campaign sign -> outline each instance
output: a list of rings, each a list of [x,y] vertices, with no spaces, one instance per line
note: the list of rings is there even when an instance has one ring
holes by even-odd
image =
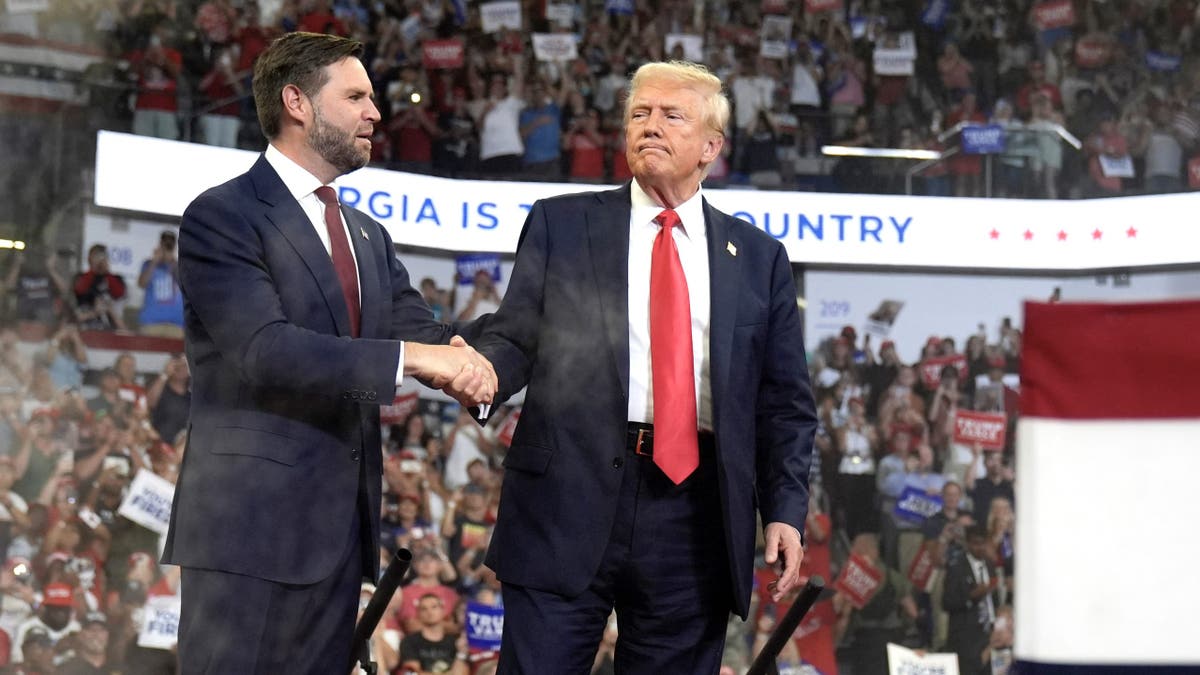
[[[944,26],[950,7],[950,0],[928,0],[921,14],[920,19],[921,23],[926,26],[939,31]]]
[[[1147,51],[1145,58],[1146,65],[1148,69],[1159,72],[1171,72],[1178,71],[1181,65],[1181,57],[1178,55],[1154,51]]]
[[[46,11],[50,10],[50,0],[7,0],[7,4],[8,12],[12,14],[27,13]]]
[[[498,282],[500,278],[500,260],[498,255],[487,253],[463,255],[456,257],[456,269],[459,286],[471,286],[475,276],[481,269],[489,272],[493,281]]]
[[[954,442],[970,446],[977,443],[985,450],[1003,450],[1006,440],[1006,416],[1002,413],[980,412],[958,409],[955,414],[955,425],[953,437]]]
[[[610,14],[623,15],[632,15],[634,12],[634,4],[633,0],[605,0],[605,11]]]
[[[1101,153],[1098,157],[1102,173],[1105,177],[1132,178],[1135,176],[1135,166],[1130,155],[1126,154],[1118,156],[1114,156]]]
[[[792,22],[791,17],[775,15],[762,16],[760,51],[760,55],[767,58],[778,58],[782,59],[788,57],[792,28]]]
[[[497,433],[498,440],[506,447],[511,446],[514,434],[518,424],[520,415],[520,409],[515,409],[505,418]]]
[[[703,36],[679,33],[668,33],[665,38],[664,43],[664,49],[665,53],[670,54],[674,49],[676,45],[680,45],[683,51],[684,59],[696,62],[702,62],[704,59],[704,41]]]
[[[540,61],[567,61],[577,58],[576,36],[569,33],[535,33],[531,36],[535,57]]]
[[[521,26],[521,9],[519,0],[504,0],[495,2],[491,2],[480,5],[480,15],[483,31],[487,33],[493,33],[505,28],[520,30]]]
[[[391,405],[381,406],[380,411],[381,425],[395,425],[403,423],[417,407],[419,398],[416,390],[406,393],[397,393]]]
[[[937,578],[938,568],[935,564],[931,549],[932,542],[924,542],[918,552],[914,557],[907,573],[907,577],[917,591],[930,592]]]
[[[146,469],[139,469],[127,493],[118,510],[118,514],[159,534],[164,534],[168,531],[175,485]]]
[[[1076,22],[1076,16],[1072,0],[1049,0],[1037,3],[1034,7],[1034,22],[1039,29],[1044,31],[1073,26]]]
[[[1107,40],[1089,35],[1077,41],[1075,47],[1075,59],[1076,65],[1082,68],[1099,68],[1106,64],[1111,56],[1112,48]]]
[[[943,500],[939,494],[931,494],[917,487],[907,486],[899,497],[893,510],[894,516],[899,520],[919,525],[929,517],[941,511],[943,507]]]
[[[547,19],[551,23],[564,28],[569,28],[573,26],[575,15],[575,10],[573,5],[566,3],[547,3],[545,13]]]
[[[442,40],[429,40],[424,42],[422,46],[422,59],[424,67],[432,70],[443,69],[454,69],[462,67],[464,60],[464,45],[459,39],[444,39]]]
[[[1005,132],[1002,126],[995,124],[987,125],[974,125],[963,127],[961,134],[961,149],[966,154],[994,154],[1003,152],[1005,148]]]
[[[959,675],[958,656],[953,653],[920,653],[893,643],[887,643],[887,651],[889,668],[888,675]]]
[[[856,554],[850,556],[847,560],[841,574],[834,585],[837,590],[844,593],[851,605],[858,609],[863,609],[882,584],[883,573],[877,570],[865,559]]]
[[[955,354],[949,356],[930,358],[920,363],[920,372],[923,384],[930,389],[936,389],[940,383],[941,371],[947,365],[953,366],[958,370],[959,380],[964,382],[967,377],[968,372],[966,358],[964,354]]]
[[[172,596],[154,596],[149,598],[144,607],[143,621],[139,631],[137,645],[144,648],[168,650],[173,648],[178,640],[178,631],[181,608],[181,598],[177,595]]]
[[[495,607],[474,602],[468,602],[466,610],[466,624],[468,647],[473,651],[496,651],[500,649],[503,629],[504,617],[503,607]]]
[[[781,659],[776,663],[778,675],[825,675],[812,664],[802,660],[797,663],[786,659]]]
[[[843,7],[843,0],[805,0],[805,4],[807,13],[812,14],[829,11],[841,11]]]

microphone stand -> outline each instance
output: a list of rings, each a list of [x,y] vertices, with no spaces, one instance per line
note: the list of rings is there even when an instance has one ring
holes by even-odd
[[[412,561],[412,554],[407,548],[400,548],[396,552],[382,576],[367,606],[356,624],[353,637],[350,663],[346,671],[353,672],[357,661],[366,675],[377,675],[379,666],[371,659],[370,648],[370,638],[400,583],[408,571]]]
[[[824,588],[824,580],[818,575],[812,575],[788,611],[778,623],[760,652],[745,675],[779,675],[776,659],[795,631],[802,619],[816,601]]]

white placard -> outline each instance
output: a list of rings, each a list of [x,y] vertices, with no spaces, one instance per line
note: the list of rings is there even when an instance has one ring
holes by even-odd
[[[788,56],[792,30],[792,20],[790,16],[768,15],[762,18],[760,55],[769,58],[784,58]]]
[[[143,623],[140,629],[137,642],[138,647],[167,650],[174,648],[178,640],[178,631],[181,609],[181,598],[177,595],[172,596],[154,596],[149,598],[144,607]]]
[[[8,12],[14,14],[47,11],[50,9],[50,0],[7,0],[7,8]]]
[[[669,55],[677,44],[682,46],[684,59],[695,62],[700,62],[704,61],[704,41],[703,36],[677,33],[666,34],[664,46],[665,53]]]
[[[893,643],[888,643],[887,648],[889,667],[889,675],[959,675],[959,669],[957,655],[953,653],[929,653],[919,654],[914,651]]]
[[[145,469],[139,469],[119,509],[118,514],[159,534],[164,534],[169,526],[174,489],[174,484]]]
[[[521,30],[521,11],[520,2],[516,0],[505,0],[496,2],[491,2],[480,5],[480,14],[483,31],[490,34],[505,28],[516,30]]]
[[[1099,154],[1099,160],[1102,172],[1105,177],[1132,178],[1136,175],[1134,164],[1130,155],[1112,156],[1105,154]]]
[[[536,58],[540,61],[568,61],[577,58],[576,35],[568,33],[556,33],[552,34],[540,33],[534,33],[532,37],[533,50]]]
[[[546,7],[546,19],[551,23],[564,28],[570,28],[573,26],[575,17],[575,9],[573,5],[565,3],[548,3]]]

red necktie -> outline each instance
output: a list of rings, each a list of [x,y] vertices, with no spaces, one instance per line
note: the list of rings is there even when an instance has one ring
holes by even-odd
[[[697,407],[695,391],[690,306],[687,284],[672,233],[675,226],[682,225],[675,210],[666,209],[655,220],[662,226],[653,244],[650,283],[650,329],[654,424],[653,458],[655,462],[666,475],[677,484],[686,479],[699,465]]]
[[[330,240],[332,261],[342,289],[349,316],[352,337],[358,337],[360,324],[360,303],[356,268],[344,227],[341,221],[336,193],[332,187],[322,186],[315,191],[317,197],[325,206],[324,216]]]

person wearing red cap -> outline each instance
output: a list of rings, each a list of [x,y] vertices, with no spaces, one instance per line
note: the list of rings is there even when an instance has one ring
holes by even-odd
[[[41,603],[37,614],[19,626],[13,644],[13,662],[20,662],[24,657],[22,650],[28,633],[41,631],[45,632],[52,644],[56,644],[66,636],[78,632],[81,626],[73,617],[75,601],[75,589],[69,584],[57,582],[47,584],[43,590]]]

